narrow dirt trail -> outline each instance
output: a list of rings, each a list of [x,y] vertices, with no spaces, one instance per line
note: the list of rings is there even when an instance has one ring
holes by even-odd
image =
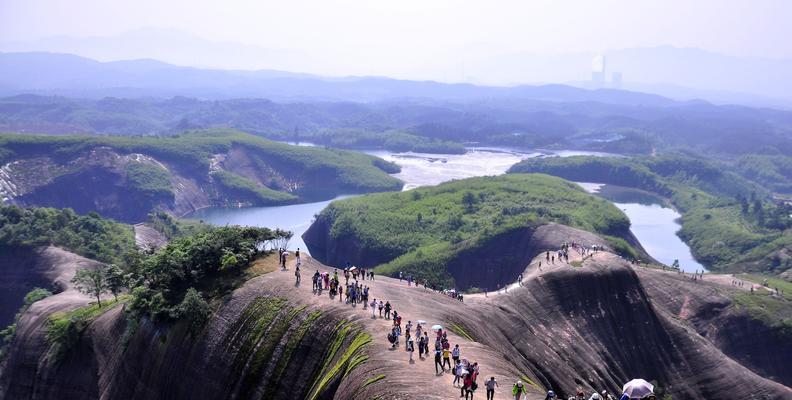
[[[369,307],[346,305],[337,298],[330,298],[328,291],[316,295],[311,288],[311,278],[316,270],[332,273],[333,269],[310,258],[305,258],[302,263],[302,284],[296,288],[294,273],[294,260],[290,261],[286,271],[278,270],[260,277],[262,284],[287,285],[295,288],[292,294],[305,303],[321,308],[331,308],[341,305],[355,310],[360,316],[366,330],[374,338],[369,350],[369,361],[385,374],[389,387],[395,388],[407,398],[436,399],[460,399],[460,388],[453,386],[453,375],[447,370],[443,373],[436,373],[434,363],[434,332],[429,331],[430,349],[428,358],[420,358],[417,353],[417,342],[412,364],[408,361],[410,356],[405,350],[405,339],[401,336],[398,348],[393,349],[386,338],[392,326],[392,321],[379,317],[379,313],[373,318]],[[418,320],[426,320],[425,329],[439,323],[446,329],[451,348],[459,344],[462,358],[479,363],[480,369],[479,386],[475,399],[485,398],[484,380],[494,375],[500,386],[496,391],[496,399],[510,398],[511,385],[523,375],[499,353],[449,330],[450,323],[440,316],[457,313],[462,316],[469,305],[422,287],[408,286],[405,281],[375,275],[375,280],[358,281],[364,285],[370,287],[369,302],[373,299],[389,301],[402,318],[402,328],[411,320],[413,324],[413,335]],[[537,399],[545,397],[535,388],[528,397]],[[341,276],[342,285],[345,279]]]

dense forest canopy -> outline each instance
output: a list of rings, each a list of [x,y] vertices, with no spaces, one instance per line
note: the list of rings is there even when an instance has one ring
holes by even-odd
[[[691,148],[724,155],[743,154],[792,155],[792,112],[736,106],[720,106],[699,102],[609,103],[595,100],[545,100],[520,98],[456,101],[417,99],[394,100],[370,103],[323,102],[278,103],[263,99],[203,100],[181,97],[166,99],[132,99],[106,98],[97,100],[25,95],[0,99],[0,130],[39,133],[77,133],[131,135],[169,135],[193,128],[232,127],[276,140],[307,141],[329,146],[355,148],[385,148],[391,150],[455,153],[460,151],[459,144],[471,142],[487,145],[502,145],[537,148],[542,147],[586,148],[628,153],[647,154],[659,149]]]

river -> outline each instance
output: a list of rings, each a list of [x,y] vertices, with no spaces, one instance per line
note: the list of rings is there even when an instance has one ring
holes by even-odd
[[[368,153],[401,165],[401,172],[393,175],[405,182],[404,191],[421,186],[435,185],[454,179],[462,179],[476,176],[499,175],[505,173],[510,166],[526,158],[550,155],[561,156],[586,155],[611,156],[613,154],[578,151],[519,151],[501,148],[470,148],[467,153],[460,155],[406,153],[396,153],[385,151],[368,151]],[[627,214],[632,224],[631,229],[648,253],[658,260],[669,265],[677,258],[683,270],[692,271],[705,268],[693,259],[689,249],[675,234],[680,227],[677,221],[679,215],[673,209],[663,206],[662,199],[650,198],[644,192],[640,198],[639,192],[619,191],[609,186],[593,184],[582,184],[588,191],[595,192],[610,200]],[[186,217],[200,220],[216,225],[247,225],[286,229],[295,233],[288,246],[293,250],[299,248],[302,252],[309,253],[300,236],[310,227],[314,217],[333,200],[319,202],[273,207],[225,208],[214,207],[199,210]],[[340,196],[334,200],[351,196]]]

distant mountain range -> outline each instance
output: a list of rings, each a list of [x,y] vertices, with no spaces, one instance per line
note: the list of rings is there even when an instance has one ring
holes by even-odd
[[[600,53],[588,52],[545,54],[518,52],[502,54],[487,54],[474,50],[467,52],[464,61],[445,53],[440,48],[436,57],[422,61],[420,67],[410,71],[383,70],[380,74],[413,80],[462,81],[479,85],[566,84],[583,88],[617,88],[656,94],[678,100],[702,99],[716,103],[792,108],[792,96],[786,88],[792,87],[792,60],[732,56],[695,48],[681,48],[669,46],[604,50]],[[331,81],[350,79],[326,77],[368,73],[340,57],[321,56],[292,49],[265,48],[257,45],[232,42],[216,42],[174,29],[145,28],[105,37],[52,37],[24,42],[0,42],[0,52],[43,52],[72,54],[103,61],[128,60],[159,60],[165,63],[211,70],[235,71],[234,75],[278,77],[316,77],[320,75]],[[606,57],[606,83],[594,84],[591,79],[592,59],[599,54]],[[224,95],[215,92],[216,86],[204,85],[201,92],[208,96]],[[622,85],[612,85],[612,72],[619,72],[623,78]],[[280,73],[271,70],[308,72],[316,75]],[[120,94],[136,95],[149,93],[128,89]],[[302,97],[305,87],[296,86],[297,98]],[[261,88],[254,85],[248,92],[259,93]],[[136,61],[135,68],[146,68],[138,64],[150,62]],[[124,70],[124,64],[114,66]],[[335,87],[324,90],[332,92]]]
[[[253,97],[284,101],[322,100],[363,102],[413,98],[459,101],[478,101],[507,98],[565,102],[595,102],[607,104],[661,106],[674,105],[676,101],[657,95],[610,89],[591,90],[564,85],[523,85],[510,87],[480,86],[469,84],[448,84],[429,81],[411,81],[377,77],[330,78],[311,75],[269,70],[252,71],[207,69],[177,66],[149,59],[124,61],[102,62],[74,55],[37,52],[23,53],[0,53],[0,95],[13,95],[27,93],[96,98],[109,96],[124,97],[158,97],[189,96],[213,99]]]

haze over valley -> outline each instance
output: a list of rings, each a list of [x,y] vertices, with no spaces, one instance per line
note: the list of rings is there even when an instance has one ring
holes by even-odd
[[[656,1],[417,2],[307,1],[78,1],[69,3],[34,0],[0,5],[0,400],[31,399],[533,399],[792,399],[792,54],[788,2]]]

